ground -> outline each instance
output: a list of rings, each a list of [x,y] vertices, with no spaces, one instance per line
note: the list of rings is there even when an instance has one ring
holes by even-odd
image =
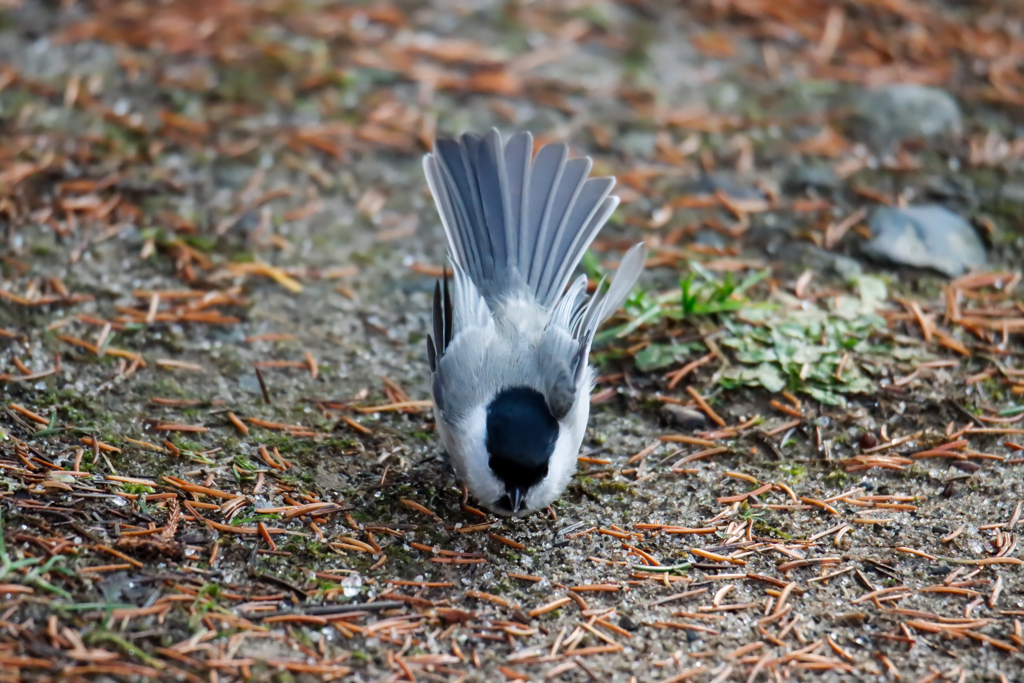
[[[1024,585],[1016,538],[1022,516],[1024,300],[1017,289],[1024,250],[1024,13],[1019,2],[760,0],[687,2],[423,2],[0,0],[0,462],[3,544],[0,548],[0,678],[27,680],[684,681],[826,680],[1014,681],[1024,669]],[[617,178],[622,204],[584,263],[595,281],[641,238],[652,252],[640,289],[608,327],[591,359],[600,373],[579,473],[549,512],[514,521],[489,518],[465,501],[441,457],[430,412],[425,343],[430,296],[445,259],[444,239],[420,166],[434,135],[493,127],[566,142]],[[865,259],[878,206],[937,203],[970,221],[988,248],[980,273],[950,277]],[[929,106],[886,113],[873,97],[894,83],[926,85]]]

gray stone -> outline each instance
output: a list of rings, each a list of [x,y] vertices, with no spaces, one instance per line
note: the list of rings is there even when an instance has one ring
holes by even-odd
[[[106,599],[112,602],[129,602],[133,604],[143,604],[155,591],[150,582],[146,581],[144,576],[122,571],[118,571],[105,576],[99,583],[100,591]]]
[[[620,627],[628,631],[633,632],[640,630],[640,624],[629,617],[623,614],[620,618],[619,623]]]
[[[656,135],[652,132],[636,130],[632,130],[620,135],[616,143],[617,147],[627,154],[640,158],[648,159],[653,157],[656,149]]]
[[[935,270],[950,277],[957,277],[972,268],[983,266],[986,262],[986,252],[983,242],[972,226],[958,215],[939,205],[921,205],[907,208],[885,207],[876,210],[868,222],[874,237],[861,248],[871,258],[895,264]]]
[[[960,203],[969,204],[977,200],[979,194],[972,181],[969,177],[936,175],[923,178],[921,186],[923,194],[943,201],[943,203],[950,203],[944,200],[955,200]]]
[[[864,269],[860,262],[848,256],[824,249],[804,240],[789,240],[773,247],[768,253],[777,256],[786,263],[794,264],[802,268],[811,268],[823,274],[837,276],[843,280],[848,281],[864,274]]]
[[[108,77],[117,69],[117,53],[110,45],[91,41],[85,41],[74,43],[55,43],[49,37],[41,38],[24,48],[14,47],[15,39],[6,37],[11,33],[6,31],[7,36],[0,38],[0,57],[12,59],[25,78],[50,82],[60,79],[65,74],[72,72],[85,76],[96,74]]]
[[[694,194],[713,194],[717,192],[723,192],[731,198],[738,200],[749,200],[764,199],[764,194],[757,188],[743,182],[731,173],[725,172],[713,172],[704,175],[698,180],[685,184],[684,191]]]
[[[728,245],[728,240],[720,232],[706,228],[703,228],[697,232],[694,237],[693,242],[700,245],[720,249],[725,249]]]
[[[725,111],[733,109],[741,102],[742,96],[742,92],[740,88],[737,84],[730,82],[721,82],[712,88],[711,98],[714,108],[719,111]]]
[[[685,431],[695,431],[702,429],[706,426],[706,416],[701,412],[679,405],[667,403],[662,406],[661,413],[664,420],[667,425]]]
[[[841,182],[831,167],[808,164],[800,164],[792,167],[788,172],[784,181],[784,188],[793,191],[800,191],[808,189],[825,190],[834,190],[840,186]]]
[[[1007,183],[1000,188],[1000,198],[1005,201],[1021,204],[1024,204],[1024,183]]]
[[[881,147],[888,147],[906,140],[927,138],[960,133],[962,129],[962,119],[960,109],[955,99],[942,89],[914,84],[892,84],[865,92],[855,104],[856,113],[859,120],[858,133],[869,142]]]
[[[707,69],[698,68],[700,56],[678,26],[667,26],[660,26],[662,35],[646,47],[648,65],[633,76],[639,86],[653,86],[658,94],[658,98],[665,104],[672,107],[696,104],[699,99],[696,95],[704,82],[701,78],[707,78]]]
[[[254,394],[260,394],[262,391],[259,381],[255,374],[244,374],[239,379],[239,387],[245,391]]]
[[[225,187],[233,190],[241,188],[251,179],[253,172],[252,166],[237,163],[227,162],[217,163],[212,165],[214,181],[218,187]]]

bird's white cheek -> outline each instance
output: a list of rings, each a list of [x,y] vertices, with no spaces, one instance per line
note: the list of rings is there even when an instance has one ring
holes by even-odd
[[[483,504],[491,504],[503,495],[503,487],[490,469],[486,447],[486,410],[482,405],[477,407],[462,420],[452,424],[445,424],[443,429],[439,421],[438,429],[449,455],[451,463],[461,483],[465,484],[472,496]]]

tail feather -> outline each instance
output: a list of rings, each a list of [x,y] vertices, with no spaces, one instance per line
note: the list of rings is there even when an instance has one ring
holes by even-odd
[[[529,210],[529,185],[531,174],[531,163],[533,159],[533,146],[532,135],[513,135],[505,145],[504,155],[507,181],[507,198],[506,209],[508,218],[505,225],[520,227],[520,229],[506,231],[507,250],[511,261],[519,264],[520,254],[526,254],[527,246],[521,235],[526,232],[521,229]]]
[[[556,265],[561,265],[561,261],[556,259],[563,254],[556,250],[567,230],[571,230],[573,238],[586,226],[582,223],[569,223],[593,163],[589,158],[567,160],[557,187],[553,188],[550,208],[537,239],[537,249],[540,254],[551,254],[548,259],[535,259],[531,271],[531,282],[540,299],[551,295],[546,289],[556,284],[553,277]],[[555,295],[556,297],[562,293],[560,289]]]
[[[490,249],[491,262],[486,262],[493,267],[495,275],[501,276],[502,266],[510,263],[509,242],[508,238],[512,231],[508,209],[510,202],[507,197],[507,177],[500,143],[487,138],[467,144],[471,160],[475,155],[476,161],[475,170],[482,204],[483,224],[477,226],[477,230],[482,230],[487,236]]]
[[[589,158],[568,159],[568,147],[562,143],[543,146],[531,163],[533,143],[530,133],[514,134],[504,146],[497,131],[493,130],[484,137],[464,134],[459,141],[438,138],[433,152],[424,158],[425,171],[455,258],[492,309],[505,297],[527,294],[550,311],[564,291],[583,254],[616,207],[618,198],[608,196],[614,184],[614,178],[587,179],[593,163]]]
[[[580,201],[576,205],[577,210],[589,206],[589,213],[579,216],[577,224],[586,226],[576,234],[565,234],[563,240],[555,249],[558,253],[579,253],[576,261],[570,264],[566,259],[553,274],[552,282],[558,283],[567,281],[575,270],[583,254],[619,204],[619,197],[608,195],[614,184],[614,179],[595,179],[588,182]],[[592,198],[585,195],[588,191],[593,192]],[[569,224],[573,224],[572,218]]]
[[[644,268],[646,260],[647,251],[645,243],[641,242],[630,248],[623,257],[608,289],[602,298],[601,313],[595,327],[608,318],[620,308],[628,297]]]
[[[604,279],[598,284],[596,293],[590,298],[585,307],[581,307],[574,315],[572,330],[574,338],[578,339],[588,351],[599,326],[619,308],[625,301],[643,270],[646,258],[646,245],[642,242],[633,246],[624,256],[608,288],[604,289]]]
[[[541,249],[557,191],[567,162],[568,148],[565,144],[551,144],[544,147],[539,151],[529,172],[529,182],[526,186],[527,194],[524,202],[525,210],[524,214],[525,222],[521,224],[519,239],[521,260],[520,264],[521,272],[527,279],[533,291],[537,294],[536,283],[539,279],[543,259],[537,252]]]
[[[581,381],[594,338],[600,325],[623,304],[643,270],[646,258],[646,245],[642,242],[635,245],[626,253],[610,284],[605,288],[606,278],[602,278],[592,296],[586,297],[586,277],[582,276],[574,282],[556,308],[552,320],[562,324],[564,328],[569,330],[577,348],[569,367],[573,392],[577,389]]]
[[[428,156],[425,160],[424,167],[428,185],[434,198],[454,256],[456,261],[466,269],[481,270],[480,258],[476,248],[476,243],[466,206],[457,188],[457,182],[454,178],[452,171],[437,163],[428,163],[433,160]],[[438,150],[445,142],[439,140],[437,146]]]

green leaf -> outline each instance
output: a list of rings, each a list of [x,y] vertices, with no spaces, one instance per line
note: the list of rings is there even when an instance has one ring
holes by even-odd
[[[636,369],[640,372],[645,373],[672,365],[702,348],[701,343],[690,343],[686,344],[651,344],[639,352],[635,356]]]
[[[731,379],[740,384],[748,386],[761,386],[771,392],[779,392],[786,388],[787,380],[782,370],[778,365],[766,362],[754,367],[734,366],[726,370],[723,374],[724,378]]]
[[[832,390],[820,387],[810,386],[807,386],[802,389],[816,400],[824,404],[841,407],[846,405],[846,399],[840,394]]]

